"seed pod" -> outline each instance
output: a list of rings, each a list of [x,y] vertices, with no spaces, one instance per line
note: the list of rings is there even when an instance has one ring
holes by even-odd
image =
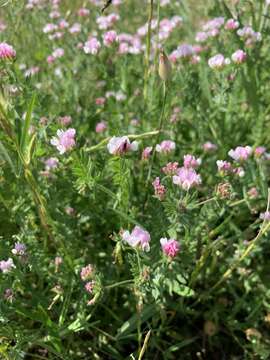
[[[169,80],[171,73],[171,64],[167,56],[163,50],[161,50],[159,58],[159,75],[162,80],[165,81]]]

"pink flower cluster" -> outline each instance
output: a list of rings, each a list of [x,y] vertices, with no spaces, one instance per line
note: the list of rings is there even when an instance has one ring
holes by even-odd
[[[70,128],[65,131],[59,129],[58,131],[57,129],[57,137],[53,137],[50,142],[52,145],[56,147],[60,154],[63,154],[68,151],[75,147],[76,144],[75,141],[76,130],[72,128]]]
[[[16,52],[12,46],[4,42],[3,42],[1,43],[0,44],[0,59],[5,60],[10,60],[16,57]]]
[[[156,146],[156,151],[159,153],[164,154],[168,154],[175,150],[176,145],[174,141],[169,140],[165,140],[158,144]]]
[[[122,155],[130,151],[136,151],[138,148],[138,143],[139,142],[135,141],[131,143],[128,137],[127,136],[117,137],[113,136],[109,141],[107,145],[107,148],[110,154],[117,155]]]
[[[196,173],[196,172],[193,168],[189,168],[181,167],[173,177],[173,182],[174,184],[179,186],[183,189],[187,191],[191,188],[197,186],[201,184],[201,179],[200,175]]]
[[[166,192],[166,190],[165,186],[160,183],[160,178],[158,177],[152,182],[153,188],[154,186],[155,195],[158,199],[162,201],[164,199]]]
[[[228,155],[236,161],[241,162],[241,161],[245,161],[251,156],[252,152],[252,148],[249,146],[244,146],[246,147],[240,146],[239,146],[234,149],[231,149],[228,153]]]
[[[167,256],[171,258],[174,258],[178,254],[180,250],[180,246],[179,242],[174,239],[161,238],[160,241],[163,253]]]
[[[220,70],[224,68],[225,66],[230,64],[230,59],[226,58],[221,54],[217,54],[209,59],[208,62],[209,67],[215,70]]]
[[[5,261],[5,260],[0,261],[0,270],[4,273],[8,273],[13,269],[17,267],[15,265],[12,258],[9,258],[9,259]]]
[[[144,251],[148,252],[149,250],[150,252],[150,239],[151,241],[150,235],[147,231],[138,226],[135,226],[131,233],[128,231],[124,231],[122,234],[122,239],[126,242],[132,247],[138,247]]]

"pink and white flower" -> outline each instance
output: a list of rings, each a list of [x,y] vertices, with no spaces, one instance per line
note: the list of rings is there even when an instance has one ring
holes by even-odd
[[[252,152],[252,148],[249,146],[241,147],[243,146],[239,146],[234,149],[231,149],[228,153],[228,155],[236,161],[244,161],[248,159],[251,156]]]
[[[121,155],[131,150],[132,151],[136,151],[138,148],[138,143],[139,142],[135,141],[131,143],[130,142],[129,138],[127,136],[117,137],[113,136],[110,140],[108,144],[107,143],[107,148],[110,154],[117,155]]]
[[[180,246],[179,242],[174,239],[161,238],[160,241],[163,253],[167,256],[171,258],[173,258],[177,255],[180,250]]]
[[[72,149],[76,144],[75,140],[76,130],[72,128],[70,128],[65,131],[58,129],[57,132],[57,137],[53,137],[50,142],[53,146],[55,146],[60,153],[61,154],[63,154],[68,151]]]
[[[201,184],[201,179],[200,175],[196,173],[196,171],[192,168],[188,168],[182,167],[178,169],[177,174],[173,176],[173,183],[179,186],[183,189],[187,191],[191,188],[194,187],[199,186],[197,185]]]
[[[16,57],[16,52],[12,46],[4,42],[0,43],[0,59],[6,60],[7,59],[11,59]]]
[[[150,251],[150,244],[149,246],[150,240],[150,233],[138,226],[135,226],[131,233],[128,231],[124,231],[121,238],[131,246],[134,247],[140,247],[142,250],[147,252]]]
[[[156,146],[156,151],[163,154],[167,154],[175,150],[176,145],[174,141],[169,140],[165,140],[158,144]]]

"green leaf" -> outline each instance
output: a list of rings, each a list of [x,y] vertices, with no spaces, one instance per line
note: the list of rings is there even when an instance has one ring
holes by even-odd
[[[20,147],[23,154],[27,142],[29,131],[31,120],[35,102],[36,100],[36,94],[34,93],[29,104],[26,115],[25,120],[23,126],[22,135],[20,141]]]
[[[178,295],[184,297],[190,297],[194,295],[194,291],[190,288],[187,286],[181,284],[177,281],[175,279],[172,283],[172,291]]]

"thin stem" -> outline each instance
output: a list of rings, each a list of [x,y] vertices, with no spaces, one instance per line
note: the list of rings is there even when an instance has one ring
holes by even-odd
[[[152,26],[153,10],[153,6],[154,0],[150,0],[149,7],[148,26],[147,39],[146,50],[145,63],[144,82],[144,99],[147,99],[148,91],[148,79],[150,71],[150,59],[151,43],[151,39],[152,29],[151,24]]]
[[[110,289],[120,286],[128,284],[133,284],[134,282],[134,280],[132,279],[128,280],[121,281],[110,285],[105,286],[105,289],[108,289],[106,290]]]

